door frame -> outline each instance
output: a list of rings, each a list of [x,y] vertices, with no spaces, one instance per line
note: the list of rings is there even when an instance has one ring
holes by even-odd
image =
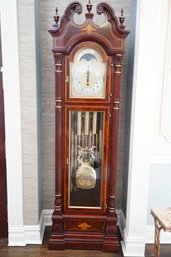
[[[2,69],[2,56],[1,37],[1,22],[0,25],[0,65],[1,69],[0,74],[0,228],[1,226],[0,233],[0,239],[3,238],[7,238],[8,236],[8,232],[7,213],[7,190],[6,171],[6,166],[5,147],[5,130],[4,111],[4,95],[3,88]]]
[[[24,235],[23,198],[22,163],[22,146],[21,113],[20,88],[19,58],[19,51],[18,28],[17,5],[17,0],[5,1],[7,0],[0,0],[1,20],[1,36],[2,42],[3,64],[3,73],[4,95],[5,123],[6,147],[6,161],[7,183],[7,190],[8,212],[8,246],[19,246],[26,245],[25,234]],[[11,21],[12,19],[12,28],[11,25]],[[8,16],[10,19],[7,19]]]

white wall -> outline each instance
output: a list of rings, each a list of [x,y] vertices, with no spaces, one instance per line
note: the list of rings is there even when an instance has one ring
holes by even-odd
[[[131,125],[130,153],[129,166],[127,208],[126,225],[124,232],[124,239],[122,244],[124,256],[144,256],[145,252],[146,230],[148,208],[150,176],[151,166],[150,160],[151,160],[153,149],[156,149],[152,141],[154,134],[154,122],[157,110],[155,104],[158,103],[158,97],[160,94],[157,89],[158,85],[161,85],[158,76],[162,72],[159,68],[160,63],[159,56],[161,53],[160,36],[160,27],[163,20],[163,15],[161,12],[163,2],[167,2],[160,0],[144,0],[138,1],[137,12],[136,37],[135,50],[134,70],[132,110]]]
[[[148,219],[146,233],[146,242],[153,243],[154,226],[154,222],[150,214],[150,209],[152,208],[169,207],[171,204],[171,192],[170,188],[171,174],[171,110],[171,1],[167,0],[161,2],[159,31],[160,35],[159,42],[159,50],[157,56],[158,62],[157,71],[155,75],[157,79],[155,87],[155,94],[153,124],[153,128],[152,143],[150,161],[150,175],[149,186],[148,209],[147,215]],[[171,235],[162,232],[161,243],[169,243],[171,240]]]

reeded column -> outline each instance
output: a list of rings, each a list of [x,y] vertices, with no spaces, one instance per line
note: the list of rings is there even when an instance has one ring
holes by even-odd
[[[62,90],[63,68],[63,55],[60,53],[54,53],[55,63],[56,95],[56,167],[55,165],[56,169],[55,175],[56,173],[55,182],[55,203],[54,212],[52,218],[53,223],[52,226],[52,232],[51,237],[48,244],[50,250],[51,249],[55,249],[62,250],[64,249],[63,228],[63,219],[61,214],[62,208],[62,184],[62,144],[61,140],[62,130]],[[57,242],[56,244],[53,242]]]
[[[55,189],[55,212],[61,213],[62,201],[61,182],[62,184],[61,177],[62,169],[61,156],[62,150],[61,141],[62,121],[62,71],[63,73],[62,66],[62,54],[60,53],[56,53],[54,54],[55,60],[55,69],[56,89],[56,170]]]
[[[116,250],[115,251],[120,249],[119,242],[117,236],[117,225],[116,227],[117,218],[115,210],[115,205],[116,183],[116,178],[117,156],[118,134],[119,115],[120,93],[121,68],[122,54],[116,54],[114,57],[114,78],[112,82],[113,83],[112,94],[112,105],[111,107],[112,121],[111,131],[112,133],[110,145],[111,147],[111,155],[110,172],[109,193],[108,203],[107,210],[107,216],[105,232],[106,234],[103,247],[103,251],[112,251]]]
[[[115,213],[115,204],[116,184],[116,177],[117,159],[117,155],[118,135],[119,118],[120,92],[120,86],[121,74],[121,70],[122,54],[116,54],[114,57],[114,68],[113,95],[112,117],[112,134],[111,141],[112,139],[111,146],[111,150],[112,154],[111,161],[110,180],[109,193],[109,204],[108,211],[111,216]]]

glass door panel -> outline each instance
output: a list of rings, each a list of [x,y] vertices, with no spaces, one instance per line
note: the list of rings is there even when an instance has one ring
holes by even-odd
[[[69,111],[69,147],[70,151],[69,155],[69,206],[78,208],[91,207],[100,208],[101,204],[102,163],[104,130],[104,112]]]

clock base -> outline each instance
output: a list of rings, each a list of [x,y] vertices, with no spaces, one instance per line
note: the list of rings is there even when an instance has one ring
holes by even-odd
[[[51,250],[62,250],[69,249],[88,250],[101,250],[105,252],[120,252],[120,245],[118,241],[117,237],[104,237],[104,235],[100,235],[100,234],[93,235],[89,233],[82,235],[79,233],[64,233],[64,235],[60,237],[60,236],[52,234],[50,239],[48,243],[48,248]]]
[[[77,249],[82,250],[100,250],[106,252],[120,252],[120,246],[119,241],[117,236],[116,217],[110,217],[98,215],[96,216],[90,215],[92,216],[78,215],[62,215],[57,215],[53,214],[53,220],[52,233],[50,239],[48,243],[48,248],[51,250]],[[64,227],[64,230],[60,229]]]

